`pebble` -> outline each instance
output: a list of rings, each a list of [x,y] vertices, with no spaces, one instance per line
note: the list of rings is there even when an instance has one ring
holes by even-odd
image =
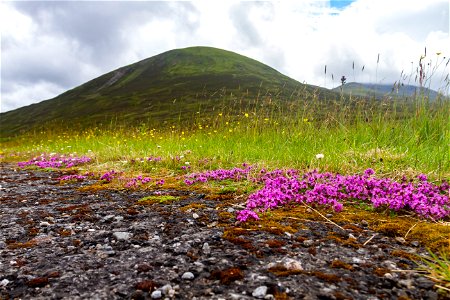
[[[369,224],[368,223],[366,220],[362,220],[361,223],[362,226],[364,227],[368,227]]]
[[[192,217],[195,219],[198,219],[199,217],[200,216],[196,213],[193,213]]]
[[[162,292],[160,290],[156,290],[151,293],[151,298],[154,299],[158,299],[162,298]]]
[[[263,299],[266,296],[268,288],[267,286],[259,286],[259,287],[255,289],[252,293],[252,296],[259,299]]]
[[[303,270],[303,267],[300,261],[294,259],[292,258],[286,257],[281,260],[282,261],[273,262],[268,264],[268,269],[272,268],[277,267],[285,268],[286,270],[295,271],[299,271]]]
[[[119,241],[126,241],[130,239],[132,234],[128,232],[114,232],[113,235],[114,238]]]
[[[192,272],[187,272],[183,273],[183,274],[181,278],[184,280],[190,280],[194,279],[195,276],[194,275]]]
[[[313,245],[314,243],[314,241],[312,240],[305,240],[304,242],[303,240],[303,245],[307,247],[309,247]]]
[[[169,291],[172,290],[172,286],[169,284],[165,284],[167,285],[162,286],[160,289],[164,295],[168,296],[169,295]]]
[[[402,237],[396,237],[395,239],[398,243],[403,244],[407,243],[406,242],[406,240]]]
[[[411,281],[413,280],[407,279],[403,279],[398,281],[398,285],[401,286],[406,287],[408,289],[412,289],[414,286],[413,282]]]
[[[419,247],[420,245],[421,244],[417,241],[412,241],[411,244],[411,246],[415,247]]]
[[[4,287],[8,285],[10,281],[7,279],[2,279],[4,280],[0,281],[0,286]]]
[[[209,244],[205,242],[202,247],[202,252],[206,255],[210,254],[211,252],[211,250]]]
[[[391,270],[394,270],[398,269],[396,264],[393,262],[389,260],[385,260],[387,261],[384,261],[380,264],[384,267]]]

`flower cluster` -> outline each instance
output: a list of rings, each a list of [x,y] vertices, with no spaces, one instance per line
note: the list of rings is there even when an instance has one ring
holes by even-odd
[[[244,164],[243,167],[245,168],[222,169],[214,170],[198,173],[192,173],[186,176],[186,179],[184,180],[185,184],[190,185],[199,182],[206,182],[210,180],[218,181],[230,179],[236,181],[240,181],[246,179],[250,179],[249,176],[250,172],[254,167]]]
[[[372,176],[375,172],[371,169],[367,169],[363,175],[353,175],[345,176],[338,174],[311,172],[305,174],[301,177],[291,170],[289,176],[280,171],[265,173],[264,187],[249,196],[245,210],[238,212],[237,220],[244,222],[249,218],[258,219],[255,210],[261,212],[279,207],[293,202],[320,205],[331,207],[336,211],[342,211],[344,202],[363,202],[370,203],[375,207],[383,206],[396,211],[408,209],[424,217],[434,219],[441,219],[450,215],[450,203],[448,194],[449,186],[447,182],[437,185],[428,182],[425,175],[418,176],[418,182],[407,182],[405,178],[401,183],[388,178],[376,178]]]
[[[23,168],[29,166],[36,166],[40,168],[70,168],[78,165],[87,163],[91,161],[91,157],[83,156],[79,157],[72,154],[68,156],[53,153],[49,154],[43,154],[37,157],[33,158],[28,161],[18,162],[18,167]]]
[[[88,178],[88,176],[86,175],[72,174],[74,175],[65,175],[58,178],[58,180],[63,181],[81,181]]]
[[[112,170],[110,171],[109,171],[103,174],[100,178],[100,180],[107,181],[105,182],[110,182],[115,178],[118,173],[119,172],[117,172],[113,170]]]
[[[151,181],[152,179],[149,177],[144,177],[141,175],[138,176],[133,178],[126,183],[125,187],[135,187],[141,184],[145,184]]]

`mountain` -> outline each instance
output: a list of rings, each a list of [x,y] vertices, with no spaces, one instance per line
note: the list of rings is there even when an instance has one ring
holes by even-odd
[[[380,99],[388,97],[391,98],[400,98],[411,97],[413,98],[422,96],[428,97],[431,101],[442,95],[435,91],[428,88],[421,88],[416,86],[410,85],[381,84],[367,83],[361,83],[351,82],[343,85],[343,93],[347,95],[366,97],[371,97]],[[337,87],[331,90],[336,92],[340,92],[342,87]]]
[[[151,125],[167,122],[190,120],[198,110],[204,115],[233,107],[237,110],[241,109],[236,105],[255,105],[255,99],[272,98],[288,101],[300,97],[306,98],[318,94],[322,97],[335,97],[335,93],[325,89],[300,83],[284,75],[272,68],[255,60],[229,51],[208,47],[192,47],[172,50],[110,72],[83,84],[52,99],[0,114],[1,137],[13,136],[22,132],[60,126],[82,128],[115,122],[127,124],[138,124],[144,122]]]

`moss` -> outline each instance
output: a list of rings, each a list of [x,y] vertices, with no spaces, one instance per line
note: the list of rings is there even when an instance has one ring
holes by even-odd
[[[317,255],[317,248],[313,246],[312,246],[308,248],[308,253],[314,256]]]
[[[28,235],[31,236],[35,236],[39,233],[39,229],[38,229],[34,227],[30,228],[28,230]]]
[[[130,215],[138,215],[139,213],[139,211],[134,208],[128,208],[126,211],[127,214]]]
[[[206,207],[206,205],[202,203],[191,203],[187,205],[180,208],[180,210],[185,211],[189,210],[202,209]]]
[[[331,263],[331,267],[334,268],[339,268],[348,270],[352,270],[354,269],[353,266],[342,261],[337,259],[336,259]]]
[[[359,227],[352,224],[345,224],[347,225],[343,225],[342,227],[347,230],[350,230],[354,232],[360,233],[360,232],[364,231],[363,229]]]
[[[26,282],[27,286],[34,288],[41,287],[42,287],[46,286],[49,282],[48,277],[37,277],[32,279]]]
[[[282,265],[276,265],[276,266],[269,268],[268,271],[280,277],[285,277],[293,275],[303,274],[306,272],[301,270],[295,269],[288,269]]]
[[[356,239],[352,238],[345,239],[345,240],[338,236],[337,237],[334,233],[330,233],[327,238],[334,240],[344,246],[347,246],[352,247],[356,249],[358,249],[362,247],[362,245],[357,242]]]
[[[211,279],[220,280],[220,283],[223,284],[228,285],[234,281],[243,279],[244,275],[241,269],[236,267],[232,267],[221,271],[219,270],[215,270],[211,272],[210,280]]]
[[[285,245],[286,243],[286,242],[279,240],[273,239],[269,239],[271,240],[268,240],[264,243],[267,245],[271,248],[279,248]]]
[[[235,217],[233,213],[223,211],[218,213],[218,221],[222,223],[228,223]]]
[[[7,247],[12,250],[15,249],[25,248],[29,248],[33,247],[37,245],[37,242],[34,240],[29,240],[31,241],[21,242],[10,242],[9,244],[7,240]]]
[[[137,201],[137,204],[142,205],[149,205],[159,203],[159,204],[168,203],[179,200],[180,198],[175,196],[169,195],[150,195],[152,196],[147,196],[142,198]]]
[[[381,277],[385,275],[386,273],[390,273],[390,270],[388,269],[379,267],[379,268],[374,269],[373,272],[376,275]]]
[[[135,288],[142,291],[151,293],[157,286],[153,281],[149,280],[144,280],[137,283],[136,282]]]
[[[322,273],[324,272],[316,271],[311,271],[310,274],[322,280],[326,281],[330,283],[336,283],[340,281],[340,277],[334,274]]]
[[[58,232],[58,234],[65,237],[69,236],[73,235],[72,234],[71,230],[64,229],[60,229]]]

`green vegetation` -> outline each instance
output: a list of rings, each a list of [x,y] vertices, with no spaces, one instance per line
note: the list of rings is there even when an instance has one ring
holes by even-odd
[[[450,259],[446,253],[442,251],[438,255],[433,253],[434,252],[429,251],[429,256],[425,256],[421,257],[422,263],[420,269],[428,273],[428,277],[432,279],[436,282],[438,282],[437,287],[443,294],[447,293],[448,296],[450,292]]]
[[[304,172],[315,169],[343,174],[361,173],[368,168],[374,169],[378,177],[389,177],[399,181],[404,175],[409,179],[423,173],[432,181],[438,182],[450,179],[450,127],[449,120],[450,102],[448,98],[438,97],[432,101],[423,95],[418,95],[413,99],[365,99],[344,96],[323,89],[301,84],[260,63],[233,53],[213,48],[197,47],[170,51],[104,75],[48,101],[6,113],[1,115],[2,137],[0,159],[4,161],[20,161],[45,153],[88,155],[93,161],[77,168],[82,172],[120,171],[123,183],[137,174],[153,177],[147,188],[159,186],[154,178],[164,179],[164,189],[194,189],[208,192],[211,199],[226,200],[232,195],[244,202],[246,196],[257,188],[255,182],[210,182],[189,187],[182,184],[184,174],[239,166],[243,163],[257,165],[259,169],[294,168]],[[333,218],[334,222],[353,222],[367,220],[372,229],[394,237],[409,237],[419,240],[435,251],[450,253],[450,246],[443,236],[448,236],[448,223],[423,221],[416,227],[417,219],[383,213],[361,203],[359,207],[354,206]],[[244,226],[261,226],[273,229],[287,220],[317,219],[318,215],[300,206],[274,210],[266,214],[261,222]],[[154,195],[139,200],[136,204],[155,204],[179,199],[169,195]],[[441,263],[448,265],[448,258],[443,254],[441,259],[433,256],[428,260],[433,274],[439,273]],[[135,181],[132,188],[139,188],[139,181]],[[222,217],[231,218],[235,216],[223,213]],[[284,228],[280,232],[290,231]]]
[[[370,104],[357,102],[347,105],[335,100],[326,111],[322,101],[315,102],[299,104],[287,114],[275,108],[271,113],[259,108],[245,110],[239,115],[229,115],[219,112],[213,118],[208,114],[205,118],[200,111],[189,126],[182,123],[149,127],[145,124],[135,127],[112,126],[108,129],[95,127],[80,131],[76,130],[68,131],[47,130],[30,135],[23,135],[2,144],[7,156],[18,153],[24,158],[46,152],[89,154],[95,157],[98,165],[105,169],[116,167],[130,171],[157,172],[162,168],[168,170],[178,169],[187,162],[192,172],[208,168],[231,167],[244,162],[270,168],[281,167],[291,167],[303,170],[313,169],[349,174],[372,168],[381,176],[390,176],[396,178],[426,173],[431,179],[440,180],[450,177],[448,112],[450,107],[450,101],[429,103],[425,102],[402,106],[386,105],[381,101]],[[131,163],[134,159],[161,156],[161,161],[146,161],[142,163]],[[315,157],[320,153],[324,155],[323,160]],[[322,107],[324,111],[316,111],[316,107]],[[277,108],[275,99],[272,104]]]
[[[257,61],[229,51],[207,47],[193,47],[169,51],[110,72],[49,100],[1,114],[0,123],[2,129],[0,137],[5,138],[25,132],[46,130],[50,128],[59,129],[73,128],[82,129],[97,127],[103,128],[111,124],[138,125],[143,122],[151,126],[156,126],[162,123],[187,122],[196,116],[198,111],[208,114],[227,111],[231,113],[239,112],[242,106],[257,106],[274,98],[283,101],[279,102],[285,106],[300,96],[304,99],[311,99],[316,96],[334,98],[336,94],[329,90],[300,83]]]
[[[143,205],[147,204],[162,203],[170,202],[178,200],[180,198],[170,195],[154,195],[150,196],[147,196],[138,200],[137,203],[138,204]]]

